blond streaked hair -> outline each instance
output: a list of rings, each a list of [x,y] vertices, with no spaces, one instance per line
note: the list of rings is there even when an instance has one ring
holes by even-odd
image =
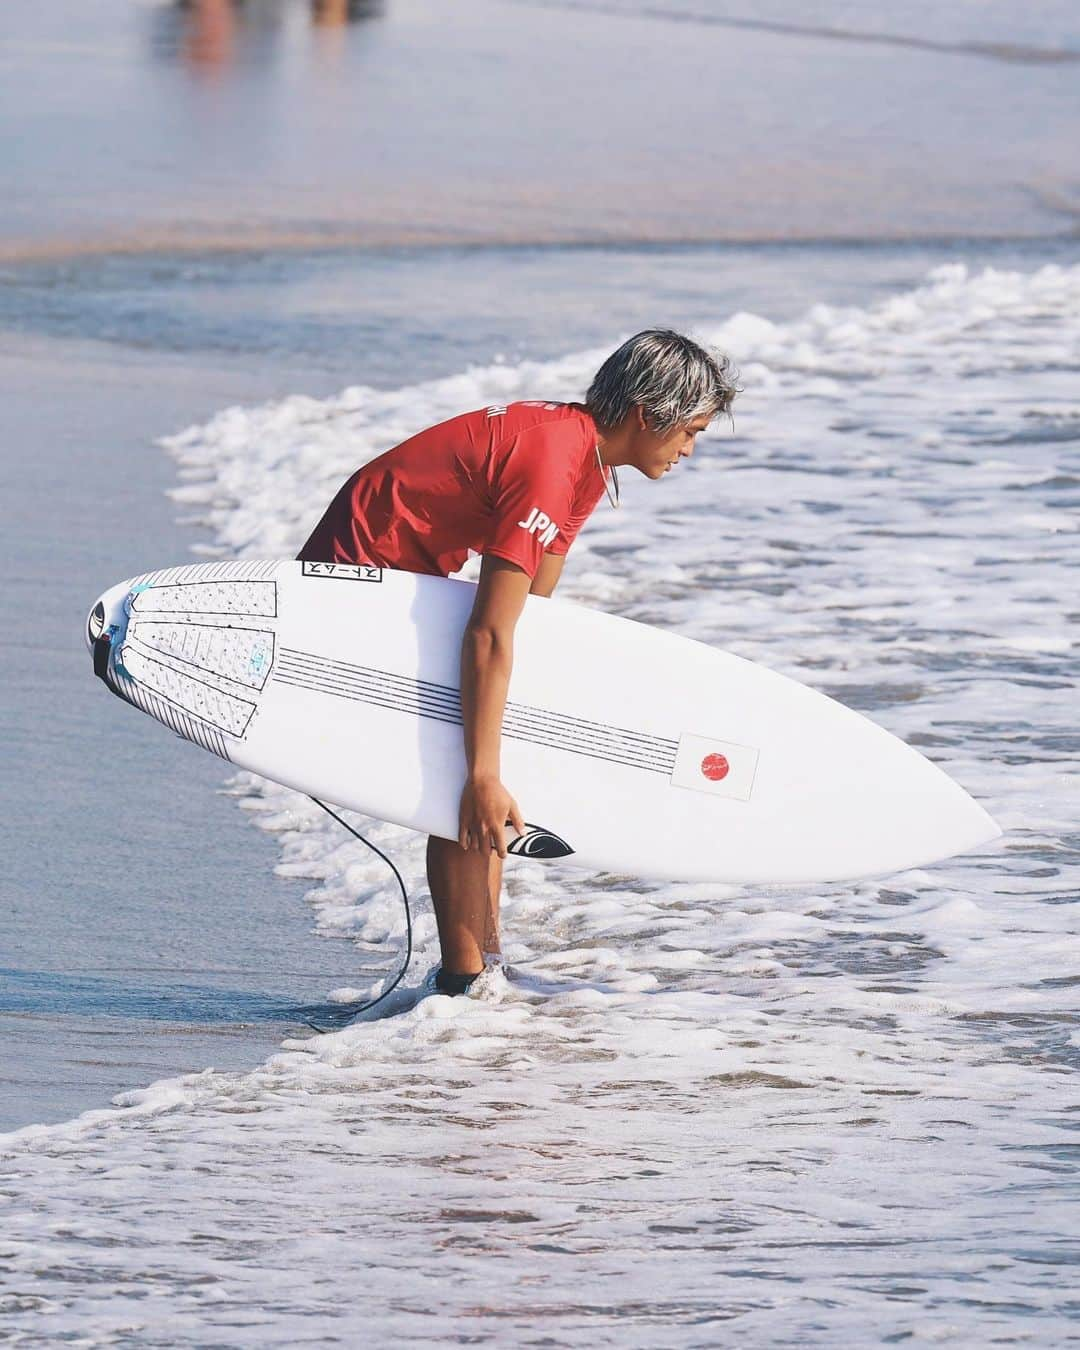
[[[705,348],[687,336],[669,329],[649,329],[632,336],[608,357],[597,372],[586,394],[586,405],[599,426],[608,430],[617,426],[636,405],[641,405],[654,429],[662,434],[699,416],[712,417],[720,412],[729,413],[738,390],[737,376],[728,357],[717,350]]]

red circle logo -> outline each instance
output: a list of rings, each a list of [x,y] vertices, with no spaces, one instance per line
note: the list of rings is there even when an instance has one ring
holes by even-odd
[[[726,757],[718,753],[711,753],[702,760],[701,771],[704,776],[711,781],[719,781],[725,778],[729,772],[730,766]]]

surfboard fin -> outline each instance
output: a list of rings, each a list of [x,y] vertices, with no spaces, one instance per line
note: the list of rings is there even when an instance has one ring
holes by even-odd
[[[520,856],[550,859],[565,857],[573,854],[575,850],[553,831],[526,822],[526,831],[508,845],[508,852]]]

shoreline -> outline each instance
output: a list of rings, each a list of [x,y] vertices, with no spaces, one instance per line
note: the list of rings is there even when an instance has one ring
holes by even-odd
[[[102,584],[169,557],[189,563],[198,531],[183,522],[168,492],[179,484],[175,463],[155,445],[156,438],[231,404],[285,396],[298,381],[286,370],[192,353],[105,349],[90,342],[19,333],[0,323],[0,385],[7,442],[22,449],[0,476],[12,508],[7,599],[1,607],[11,639],[0,658],[7,696],[9,752],[0,781],[10,831],[18,841],[1,884],[3,969],[0,973],[1,1131],[65,1122],[163,1078],[216,1068],[248,1070],[261,1063],[301,1021],[298,1011],[337,985],[362,979],[369,963],[354,944],[331,945],[313,933],[313,913],[303,897],[311,882],[276,874],[278,841],[251,824],[229,784],[229,765],[173,746],[142,718],[126,717],[96,685],[81,636],[85,610]]]
[[[774,234],[627,232],[562,233],[537,231],[528,234],[480,236],[465,232],[335,230],[323,228],[253,231],[238,239],[236,229],[226,226],[197,233],[177,230],[104,237],[0,240],[0,267],[103,258],[280,254],[353,252],[358,254],[399,253],[550,251],[596,250],[607,251],[782,248],[856,249],[922,247],[1061,245],[1080,240],[1080,206],[1074,226],[1052,231],[1012,231],[904,232],[872,234],[778,232]]]

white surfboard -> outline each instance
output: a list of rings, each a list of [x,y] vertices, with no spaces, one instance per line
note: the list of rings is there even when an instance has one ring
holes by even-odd
[[[987,812],[939,768],[869,719],[795,681],[707,645],[555,598],[529,597],[519,622],[502,741],[502,777],[530,826],[511,851],[533,857],[564,857],[588,867],[651,878],[776,883],[835,881],[886,874],[974,849],[1001,834]],[[229,762],[321,799],[445,838],[456,838],[465,767],[459,692],[460,639],[475,596],[474,584],[364,566],[276,561],[233,561],[167,568],[109,589],[90,613],[87,636],[97,673],[124,699]]]

